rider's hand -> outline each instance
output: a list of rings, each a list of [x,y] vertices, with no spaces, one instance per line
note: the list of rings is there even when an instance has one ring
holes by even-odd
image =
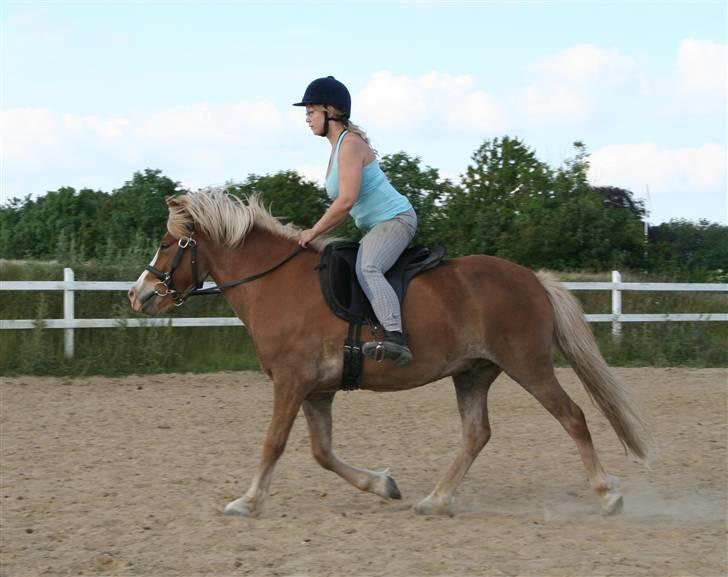
[[[309,243],[316,238],[317,235],[314,233],[313,229],[307,229],[299,232],[298,244],[303,247],[306,248]]]

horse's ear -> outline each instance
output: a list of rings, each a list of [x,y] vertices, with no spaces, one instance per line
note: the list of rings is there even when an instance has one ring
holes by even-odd
[[[174,196],[166,196],[165,199],[166,204],[171,208],[179,207],[179,203]]]

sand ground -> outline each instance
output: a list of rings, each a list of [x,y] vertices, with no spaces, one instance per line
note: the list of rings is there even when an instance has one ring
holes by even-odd
[[[259,459],[261,444],[271,411],[271,384],[256,372],[71,379],[21,377],[1,380],[1,513],[0,576],[126,575],[160,577],[209,575],[334,576],[720,576],[728,574],[726,527],[727,499],[726,410],[728,371],[724,369],[616,369],[644,410],[659,445],[657,457],[650,470],[624,453],[605,419],[593,408],[571,369],[558,370],[561,383],[584,410],[605,468],[623,479],[625,506],[620,516],[604,516],[588,484],[575,447],[558,423],[515,383],[501,376],[490,392],[490,409],[493,437],[461,485],[454,517],[426,517],[415,515],[411,507],[430,491],[453,457],[460,438],[460,425],[451,381],[444,380],[413,391],[378,394],[366,392],[339,393],[334,404],[334,440],[338,454],[352,464],[369,468],[391,467],[404,499],[390,502],[360,491],[318,466],[311,457],[305,420],[300,414],[275,475],[271,495],[260,519],[223,517],[223,505],[244,493]]]

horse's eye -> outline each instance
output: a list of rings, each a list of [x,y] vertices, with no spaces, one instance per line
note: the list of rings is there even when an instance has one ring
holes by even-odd
[[[160,249],[164,251],[165,250],[167,250],[170,246],[171,245],[167,243],[163,243],[160,245]]]

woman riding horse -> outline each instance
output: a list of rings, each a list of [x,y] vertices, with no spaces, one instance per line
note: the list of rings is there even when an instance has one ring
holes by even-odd
[[[356,273],[360,284],[384,330],[384,340],[366,342],[362,348],[365,355],[374,358],[378,350],[399,365],[406,365],[413,359],[403,331],[399,299],[384,275],[394,264],[413,239],[417,228],[417,217],[409,200],[392,186],[376,160],[376,155],[365,133],[349,120],[351,112],[351,97],[345,85],[331,76],[313,80],[307,88],[301,101],[293,106],[306,106],[306,121],[313,134],[328,138],[332,148],[326,179],[326,191],[333,203],[312,228],[301,231],[298,244],[305,247],[316,238],[342,223],[351,215],[357,227],[368,231],[361,240],[356,263]]]
[[[388,367],[364,358],[361,388],[376,391],[397,391],[418,387],[449,376],[453,378],[463,430],[461,449],[430,495],[416,505],[418,514],[451,513],[454,491],[491,435],[487,399],[489,388],[502,371],[531,393],[560,423],[577,445],[590,483],[607,513],[620,510],[622,499],[616,478],[604,472],[582,411],[559,384],[553,368],[553,346],[559,347],[595,403],[606,417],[623,445],[639,458],[647,459],[652,440],[625,388],[604,362],[576,298],[548,274],[538,273],[496,257],[479,255],[457,258],[412,279],[401,311],[416,359],[407,366]],[[331,408],[341,380],[343,365],[341,346],[347,336],[347,323],[330,310],[320,288],[318,266],[323,243],[319,238],[310,243],[311,250],[299,251],[300,232],[272,217],[253,196],[245,203],[221,191],[202,191],[169,199],[168,233],[162,238],[157,254],[128,293],[133,309],[153,316],[180,304],[210,275],[253,339],[262,370],[271,378],[273,389],[273,413],[264,443],[260,465],[246,494],[225,506],[226,514],[258,516],[269,491],[274,467],[283,452],[295,418],[302,407],[307,419],[315,460],[360,489],[394,500],[401,495],[388,470],[375,471],[348,465],[333,450]]]

